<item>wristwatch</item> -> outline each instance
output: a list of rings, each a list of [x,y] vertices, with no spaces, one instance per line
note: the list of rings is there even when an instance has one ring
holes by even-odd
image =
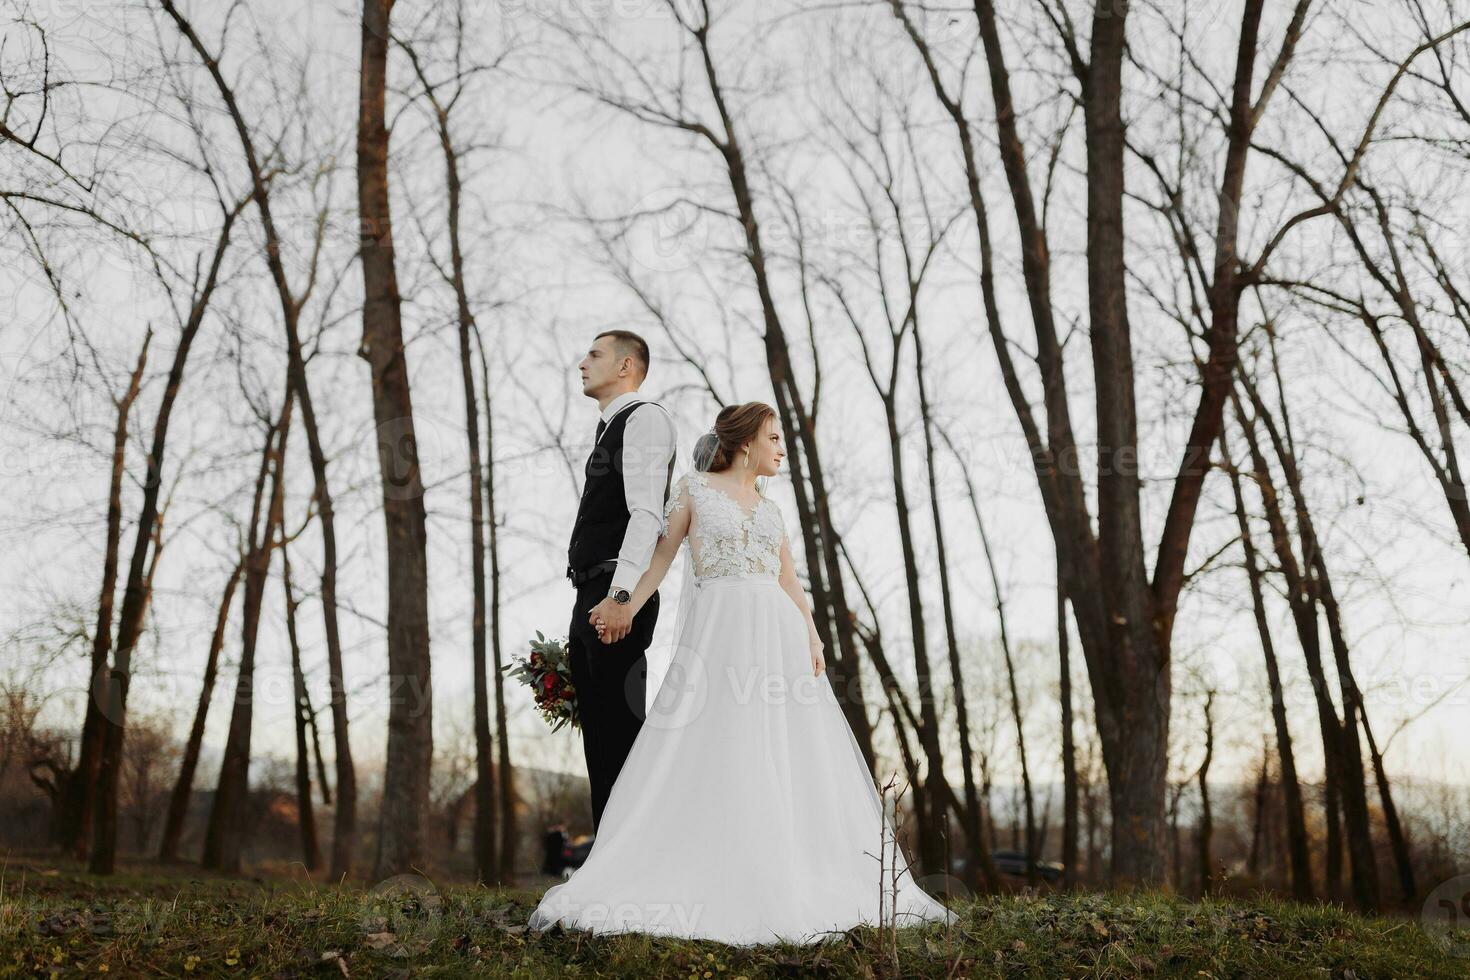
[[[631,595],[627,589],[614,587],[609,589],[608,596],[614,600],[617,604],[628,604],[631,600]]]

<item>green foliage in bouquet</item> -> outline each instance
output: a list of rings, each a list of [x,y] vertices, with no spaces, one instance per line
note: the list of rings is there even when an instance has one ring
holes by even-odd
[[[530,653],[525,657],[512,655],[510,664],[502,669],[506,674],[530,688],[536,707],[554,732],[569,724],[575,728],[580,726],[576,692],[571,679],[570,657],[565,640],[553,639],[548,641],[538,629],[535,639],[529,642]]]

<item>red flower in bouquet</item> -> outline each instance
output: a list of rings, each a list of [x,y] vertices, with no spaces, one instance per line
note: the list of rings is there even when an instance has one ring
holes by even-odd
[[[530,688],[533,700],[544,719],[555,731],[568,724],[580,728],[580,723],[575,689],[570,679],[570,657],[564,640],[547,640],[539,630],[535,639],[530,641],[530,653],[525,657],[512,656],[504,671]]]

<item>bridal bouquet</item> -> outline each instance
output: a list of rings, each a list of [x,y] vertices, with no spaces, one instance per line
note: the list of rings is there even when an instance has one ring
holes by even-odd
[[[530,641],[530,654],[526,657],[511,656],[511,664],[503,668],[506,674],[529,687],[538,710],[554,732],[570,723],[574,728],[580,725],[576,692],[571,680],[570,657],[564,641],[547,639],[537,630],[535,639]]]

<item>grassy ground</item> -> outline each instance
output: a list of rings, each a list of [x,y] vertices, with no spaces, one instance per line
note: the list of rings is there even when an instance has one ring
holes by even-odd
[[[444,976],[688,978],[827,977],[1294,977],[1339,978],[1470,977],[1470,958],[1451,955],[1413,919],[1364,920],[1335,907],[1302,906],[1269,900],[1192,903],[1157,894],[981,898],[961,904],[961,927],[900,929],[896,939],[869,928],[855,930],[821,947],[770,947],[745,951],[715,943],[528,932],[524,925],[539,892],[449,887],[437,891],[421,878],[401,888],[339,889],[282,879],[241,881],[145,870],[100,880],[71,869],[11,863],[0,882],[0,977],[51,974],[198,976]],[[1456,949],[1470,950],[1470,935]]]

